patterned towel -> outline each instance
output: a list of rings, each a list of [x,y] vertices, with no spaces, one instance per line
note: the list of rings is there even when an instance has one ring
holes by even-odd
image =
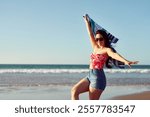
[[[114,36],[105,29],[103,28],[99,25],[93,20],[87,15],[89,14],[86,14],[87,17],[90,23],[92,31],[95,37],[96,33],[97,30],[101,30],[105,31],[108,37],[110,43],[117,43],[117,42],[119,39]]]

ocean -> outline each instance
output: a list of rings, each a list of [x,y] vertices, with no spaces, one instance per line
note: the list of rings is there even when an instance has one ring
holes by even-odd
[[[0,64],[0,87],[19,86],[42,86],[40,85],[49,86],[53,86],[57,85],[66,86],[71,86],[78,82],[79,80],[87,76],[89,70],[89,66],[87,65],[65,65],[45,64]],[[110,69],[104,68],[105,73],[107,80],[107,85],[112,86],[134,85],[150,85],[150,65],[133,65],[131,69],[127,67],[124,69],[120,69],[116,68]]]

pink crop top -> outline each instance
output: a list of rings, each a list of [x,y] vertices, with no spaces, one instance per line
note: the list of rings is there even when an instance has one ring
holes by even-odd
[[[107,53],[101,54],[94,54],[92,53],[90,57],[91,59],[93,69],[103,69],[105,63],[108,57]]]

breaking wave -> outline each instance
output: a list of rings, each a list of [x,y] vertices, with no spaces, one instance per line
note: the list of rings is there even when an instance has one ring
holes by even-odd
[[[44,74],[51,73],[86,73],[90,70],[88,69],[0,69],[0,74],[7,73],[25,73],[29,74],[34,73],[40,73]],[[105,69],[103,70],[107,73],[115,74],[116,73],[139,73],[143,74],[150,73],[150,69]]]

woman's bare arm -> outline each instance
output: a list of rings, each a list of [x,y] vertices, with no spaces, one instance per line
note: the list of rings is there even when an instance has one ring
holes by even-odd
[[[115,59],[122,62],[126,65],[129,65],[127,66],[131,67],[131,64],[137,64],[139,62],[137,61],[129,61],[127,60],[123,57],[117,53],[113,52],[109,47],[107,50],[107,54],[114,59]]]
[[[87,18],[87,16],[83,16],[86,24],[87,32],[88,30],[88,36],[89,34],[91,44],[93,49],[96,47],[94,46],[97,46],[94,36],[90,27],[90,24]]]

